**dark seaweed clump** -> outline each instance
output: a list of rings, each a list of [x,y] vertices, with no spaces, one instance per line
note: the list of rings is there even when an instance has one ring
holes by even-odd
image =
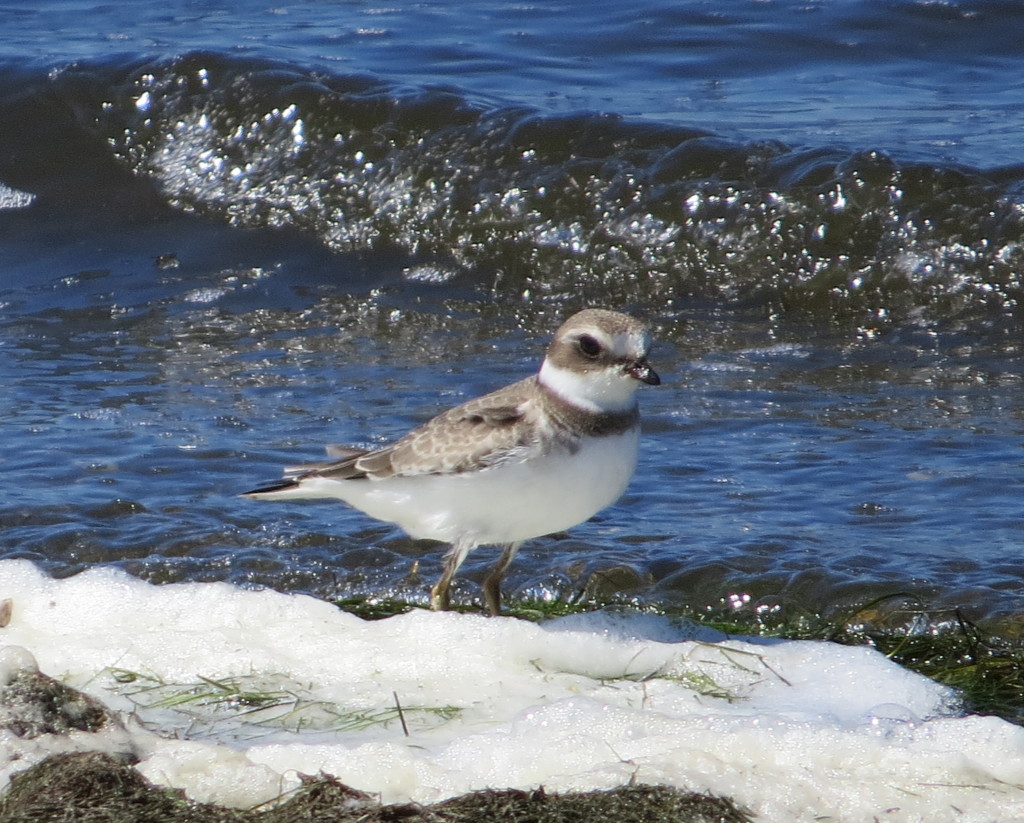
[[[97,700],[31,668],[18,670],[6,685],[0,687],[0,727],[6,728],[20,738],[31,739],[47,734],[65,734],[72,731],[96,732],[107,723],[114,721],[107,709]]]
[[[587,823],[610,819],[623,823],[746,823],[752,819],[725,799],[656,786],[626,786],[611,790],[559,795],[538,791],[492,790],[476,792],[431,806],[378,804],[369,795],[353,789],[329,776],[305,778],[302,786],[285,801],[268,809],[236,810],[190,801],[179,791],[154,786],[126,763],[102,753],[58,754],[15,776],[6,794],[0,800],[0,823],[227,823],[403,823]]]

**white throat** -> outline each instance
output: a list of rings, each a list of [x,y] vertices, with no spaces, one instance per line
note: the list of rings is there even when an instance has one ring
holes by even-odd
[[[637,386],[637,381],[617,367],[587,372],[579,372],[562,368],[545,359],[541,367],[538,378],[541,383],[568,403],[578,408],[597,413],[621,412],[633,409],[636,405],[635,393]]]

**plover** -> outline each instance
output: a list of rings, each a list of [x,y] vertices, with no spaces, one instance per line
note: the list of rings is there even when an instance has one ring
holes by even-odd
[[[449,608],[451,580],[469,552],[481,545],[503,545],[502,554],[482,586],[488,611],[495,616],[500,610],[500,582],[522,541],[567,529],[584,521],[619,498],[633,474],[638,457],[639,417],[635,392],[640,384],[659,385],[660,379],[647,360],[650,342],[646,325],[626,314],[589,308],[570,317],[555,334],[538,373],[442,413],[387,446],[372,450],[334,449],[332,461],[284,469],[285,478],[243,494],[253,499],[337,498],[379,520],[396,523],[412,537],[449,543],[440,580],[431,588],[430,605],[435,610]]]

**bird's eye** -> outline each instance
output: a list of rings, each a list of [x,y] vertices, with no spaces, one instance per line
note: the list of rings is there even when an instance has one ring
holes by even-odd
[[[602,352],[602,346],[595,338],[589,335],[582,335],[578,340],[578,345],[579,349],[583,355],[589,358],[595,358]]]

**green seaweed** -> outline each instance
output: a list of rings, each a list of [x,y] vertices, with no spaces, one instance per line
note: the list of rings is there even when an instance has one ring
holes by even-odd
[[[118,668],[107,670],[112,691],[130,700],[136,706],[136,715],[142,724],[158,727],[160,722],[148,718],[158,716],[158,710],[169,710],[187,717],[193,730],[200,725],[222,728],[245,722],[246,735],[253,736],[255,729],[296,731],[309,730],[342,732],[359,731],[375,727],[385,728],[397,722],[408,735],[410,727],[419,729],[446,722],[459,716],[462,710],[454,706],[402,706],[396,694],[391,705],[368,707],[347,707],[319,699],[301,687],[283,688],[284,676],[244,675],[216,678],[196,675],[194,680],[179,682],[165,680],[154,675]]]

